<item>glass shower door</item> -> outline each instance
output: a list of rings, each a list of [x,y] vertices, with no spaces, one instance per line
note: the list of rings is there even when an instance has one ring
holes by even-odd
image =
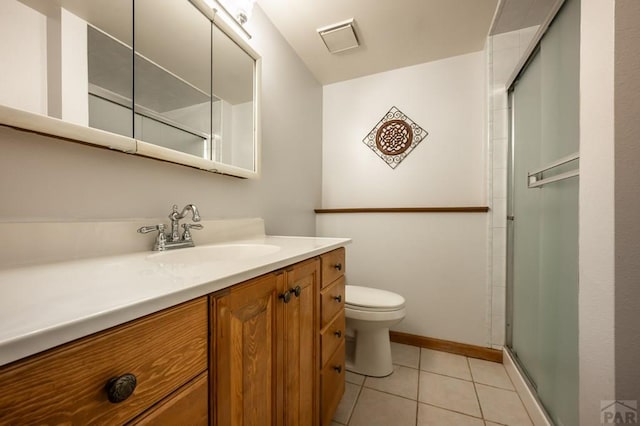
[[[578,167],[579,133],[578,121],[579,57],[579,0],[567,0],[542,40],[537,51],[510,91],[511,123],[511,139],[509,202],[509,216],[513,218],[509,227],[509,321],[508,346],[520,367],[526,374],[551,418],[557,425],[578,425],[578,177],[574,175]]]

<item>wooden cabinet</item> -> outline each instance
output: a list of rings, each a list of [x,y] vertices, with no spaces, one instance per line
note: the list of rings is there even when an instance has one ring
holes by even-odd
[[[282,365],[279,361],[281,348],[278,332],[279,323],[278,319],[283,301],[280,297],[284,280],[284,273],[267,275],[233,287],[218,297],[211,297],[212,317],[212,328],[215,337],[211,342],[211,362],[212,392],[214,400],[212,417],[216,420],[216,425],[281,425],[281,413],[278,413],[278,405],[282,404],[277,385]]]
[[[283,366],[284,382],[284,424],[289,426],[308,425],[313,425],[317,423],[319,405],[317,396],[318,382],[317,362],[318,354],[317,314],[319,305],[317,296],[320,279],[320,262],[316,259],[296,265],[286,271],[286,283],[285,289],[293,293],[290,302],[283,305],[283,326],[284,362]]]
[[[207,298],[200,298],[195,300],[82,339],[19,362],[0,368],[0,424],[124,424],[165,398],[194,378],[207,370]],[[118,403],[110,402],[105,388],[110,380],[125,374],[134,375],[137,383],[133,392],[129,397]],[[200,403],[207,403],[206,395],[200,394]]]
[[[212,312],[216,313],[211,327],[216,331],[211,347],[214,406],[213,413],[218,425],[317,425],[318,411],[318,375],[317,366],[318,350],[317,317],[319,301],[317,296],[320,277],[320,264],[316,258],[296,265],[281,272],[258,278],[234,287],[228,291],[211,298]]]
[[[344,393],[345,385],[345,318],[344,314],[345,292],[345,251],[343,247],[321,256],[322,274],[322,288],[320,292],[321,306],[321,327],[319,332],[321,337],[321,377],[320,382],[321,388],[320,392],[321,396],[320,419],[321,425],[325,426],[330,424],[334,413]]]
[[[146,426],[155,425],[159,426],[174,425],[205,426],[209,424],[209,401],[208,373],[204,372],[187,384],[136,419],[128,424],[138,426]]]
[[[75,341],[0,368],[0,424],[43,424],[214,425],[218,426],[239,425],[315,426],[328,425],[344,391],[344,249],[340,249],[228,288],[207,297],[202,297]],[[129,384],[136,382],[132,393],[120,402],[110,402],[106,389],[115,377]]]

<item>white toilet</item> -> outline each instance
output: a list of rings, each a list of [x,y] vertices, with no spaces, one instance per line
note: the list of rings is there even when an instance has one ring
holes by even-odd
[[[405,299],[401,296],[392,292],[371,288],[350,285],[346,285],[345,294],[345,311],[347,335],[353,339],[350,343],[356,346],[347,351],[346,369],[352,372],[369,376],[382,377],[390,375],[393,371],[389,333],[389,328],[398,323],[405,317]]]

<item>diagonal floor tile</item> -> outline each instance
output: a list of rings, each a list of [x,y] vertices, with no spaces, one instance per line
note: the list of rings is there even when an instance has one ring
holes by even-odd
[[[481,417],[480,407],[479,407],[473,382],[421,371],[419,386],[419,401],[443,408],[477,417]]]
[[[417,426],[484,426],[484,422],[480,419],[432,406],[420,403],[418,410],[418,419]]]
[[[505,390],[479,384],[476,384],[477,393],[485,419],[494,422],[507,425],[519,426],[532,425],[528,415],[518,395],[513,391]]]
[[[394,370],[392,374],[386,377],[381,378],[367,377],[364,383],[364,386],[370,388],[389,393],[417,401],[419,371],[411,368],[395,365],[393,367]]]
[[[361,387],[357,385],[350,383],[345,383],[345,391],[343,396],[334,414],[333,420],[343,424],[347,424],[352,413],[354,407],[356,403]]]
[[[471,369],[472,377],[474,382],[510,390],[514,390],[512,383],[507,374],[503,364],[484,360],[469,358],[469,362]]]
[[[421,352],[420,369],[422,370],[467,380],[471,380],[471,376],[466,357],[459,355],[422,348]]]
[[[348,371],[346,371],[345,380],[346,382],[355,384],[360,386],[364,383],[365,377],[364,375],[359,374]]]
[[[371,389],[363,388],[348,426],[415,426],[416,422],[416,409],[417,402]]]

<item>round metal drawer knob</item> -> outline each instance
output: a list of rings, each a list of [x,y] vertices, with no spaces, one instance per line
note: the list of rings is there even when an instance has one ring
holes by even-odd
[[[342,371],[342,366],[340,365],[336,365],[338,366],[333,366],[333,368],[339,375]]]
[[[297,297],[299,297],[301,295],[301,291],[302,291],[301,287],[299,285],[289,290],[292,293]]]
[[[121,376],[110,379],[106,386],[107,393],[109,401],[113,403],[118,403],[124,401],[132,395],[137,385],[137,380],[134,374],[127,373]]]
[[[334,267],[337,271],[341,271],[342,269],[342,264],[340,263],[338,263],[334,265]]]

